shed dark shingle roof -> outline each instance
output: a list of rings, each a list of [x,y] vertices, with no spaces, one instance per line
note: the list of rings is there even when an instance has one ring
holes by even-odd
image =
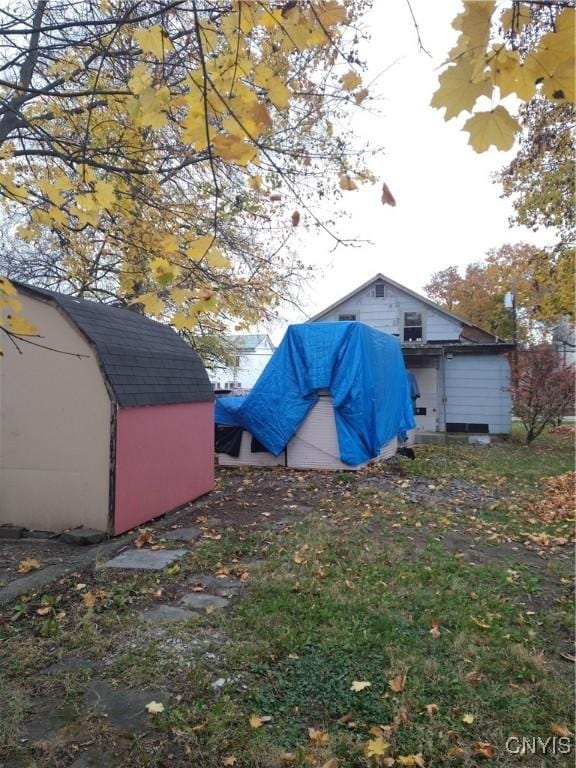
[[[213,390],[202,362],[194,350],[169,327],[137,313],[22,284],[14,283],[21,291],[46,299],[57,305],[79,329],[95,349],[102,370],[120,407],[212,401]]]

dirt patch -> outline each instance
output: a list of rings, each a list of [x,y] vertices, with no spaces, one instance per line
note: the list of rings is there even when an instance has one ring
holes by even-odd
[[[78,547],[61,541],[57,538],[40,539],[36,538],[12,539],[0,540],[0,586],[3,586],[23,576],[17,569],[22,560],[31,559],[35,560],[40,564],[40,568],[69,562],[73,563],[80,554]],[[82,553],[86,552],[88,548],[82,548]]]

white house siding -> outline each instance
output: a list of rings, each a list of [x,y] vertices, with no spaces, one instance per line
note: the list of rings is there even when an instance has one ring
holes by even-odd
[[[444,366],[445,406],[445,423],[459,423],[488,424],[490,434],[508,434],[511,430],[511,395],[508,389],[510,385],[510,368],[508,360],[504,355],[461,355],[455,354],[453,358],[446,358]]]
[[[4,356],[0,361],[0,523],[11,523],[41,530],[55,531],[76,525],[80,517],[85,526],[106,530],[108,523],[111,403],[93,350],[71,323],[49,303],[21,295],[24,316],[37,327],[41,338],[34,340],[54,350],[44,349],[21,342],[22,355],[4,338]]]
[[[262,342],[252,349],[238,349],[239,365],[235,367],[214,369],[209,372],[210,380],[216,389],[228,389],[233,382],[235,385],[234,389],[251,390],[265,368],[274,351],[274,347],[266,337]]]
[[[374,284],[340,304],[317,320],[317,322],[336,322],[344,315],[354,315],[356,320],[363,322],[382,331],[403,337],[403,322],[404,312],[420,312],[422,316],[424,341],[458,341],[462,324],[455,320],[431,308],[425,303],[391,286],[385,285],[385,297],[377,297]]]

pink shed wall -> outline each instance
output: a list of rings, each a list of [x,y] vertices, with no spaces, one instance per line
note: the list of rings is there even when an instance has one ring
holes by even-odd
[[[214,427],[213,402],[161,405],[120,409],[117,416],[115,497],[114,534],[121,533],[171,510],[212,490],[214,486]]]

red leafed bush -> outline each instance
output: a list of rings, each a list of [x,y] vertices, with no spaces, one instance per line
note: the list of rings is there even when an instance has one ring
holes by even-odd
[[[512,367],[512,384],[511,388],[515,415],[520,418],[526,430],[526,440],[528,444],[538,437],[547,425],[553,425],[568,412],[572,412],[575,395],[575,368],[565,366],[552,345],[542,344],[520,352]]]

